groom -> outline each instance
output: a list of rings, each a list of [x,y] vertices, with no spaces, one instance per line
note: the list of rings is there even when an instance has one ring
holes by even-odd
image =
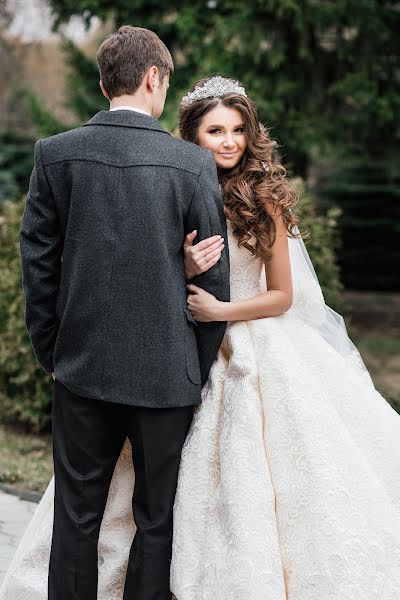
[[[111,478],[126,436],[130,439],[135,473],[133,508],[137,531],[130,553],[123,600],[170,600],[169,584],[173,507],[181,451],[192,417],[193,407],[201,401],[200,391],[215,358],[224,333],[225,323],[196,324],[186,306],[186,286],[183,253],[184,236],[196,228],[201,239],[226,232],[213,155],[197,146],[172,138],[159,123],[173,66],[171,55],[159,38],[147,29],[124,26],[103,42],[97,54],[103,94],[110,100],[110,111],[101,111],[82,127],[36,143],[35,163],[20,235],[27,326],[37,359],[47,373],[54,373],[53,432],[55,482],[55,512],[48,587],[48,600],[97,600],[97,543]],[[224,252],[216,265],[194,281],[222,300],[229,300],[228,258]]]

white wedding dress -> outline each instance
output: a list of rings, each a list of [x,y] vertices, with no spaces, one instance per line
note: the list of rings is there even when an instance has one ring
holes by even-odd
[[[218,358],[212,369],[183,450],[175,508],[171,588],[177,600],[400,600],[400,417],[374,388],[359,356],[343,331],[336,341],[329,337],[325,321],[329,319],[319,286],[306,270],[294,269],[294,303],[284,316],[229,324]],[[126,563],[135,529],[130,508],[134,478],[128,442],[114,472],[99,541],[99,600],[122,600]],[[53,516],[53,486],[51,482],[20,544],[0,592],[0,600],[47,600],[47,575]],[[253,296],[262,290],[263,269],[261,261],[253,258],[246,249],[240,249],[227,228],[231,260],[231,300],[238,300]],[[291,261],[297,265],[296,241],[290,240]]]

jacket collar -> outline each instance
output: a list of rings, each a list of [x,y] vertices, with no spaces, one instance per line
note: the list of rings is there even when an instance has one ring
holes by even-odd
[[[160,124],[157,119],[147,115],[133,111],[127,110],[110,111],[102,110],[97,113],[86,123],[82,126],[102,125],[107,126],[128,127],[155,130],[170,135]]]

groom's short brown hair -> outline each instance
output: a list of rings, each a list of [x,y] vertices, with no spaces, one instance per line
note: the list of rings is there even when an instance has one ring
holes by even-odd
[[[166,75],[173,73],[174,67],[171,55],[167,47],[153,31],[139,27],[123,26],[104,40],[97,52],[97,60],[103,85],[110,99],[126,94],[133,95],[140,86],[147,70],[152,66],[156,66],[159,70],[161,82]]]

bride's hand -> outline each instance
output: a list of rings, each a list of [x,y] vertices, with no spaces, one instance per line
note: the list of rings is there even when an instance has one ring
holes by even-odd
[[[189,280],[198,275],[207,271],[218,262],[219,259],[224,248],[224,241],[222,237],[218,235],[207,238],[198,243],[193,246],[193,242],[197,234],[197,229],[186,236],[184,244],[185,270],[186,278]]]
[[[217,300],[214,296],[203,289],[193,284],[187,286],[189,293],[187,301],[188,307],[195,320],[201,322],[207,322],[224,320],[222,313],[224,303]]]

